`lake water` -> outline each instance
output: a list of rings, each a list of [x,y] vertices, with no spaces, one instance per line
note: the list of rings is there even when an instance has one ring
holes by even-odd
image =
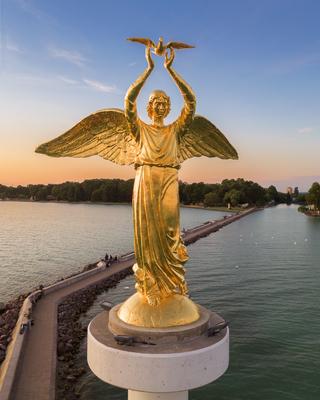
[[[40,284],[49,284],[62,277],[77,272],[87,264],[94,262],[106,254],[121,255],[133,250],[132,208],[128,205],[70,204],[19,202],[10,202],[0,201],[0,301],[5,302],[18,294],[28,291]],[[224,213],[198,209],[181,208],[181,227],[190,228],[209,220],[221,218]]]
[[[320,227],[320,219],[315,219],[299,214],[294,206],[278,206],[248,216],[199,241],[188,247],[190,260],[187,264],[187,277],[192,297],[196,302],[218,312],[230,321],[231,346],[230,351],[230,366],[226,374],[217,381],[204,387],[190,392],[190,400],[320,400],[320,394]],[[125,400],[127,395],[125,391],[103,383],[88,371],[79,385],[82,400]],[[128,297],[133,291],[133,278],[129,277],[124,280],[114,289],[100,296],[86,317],[87,321],[102,310],[98,304],[105,299],[117,303]],[[86,364],[84,343],[78,361],[81,366]]]
[[[297,212],[296,207],[278,206],[248,216],[199,241],[188,247],[190,260],[187,264],[187,276],[192,298],[198,303],[218,312],[229,321],[231,338],[230,365],[227,373],[217,381],[205,387],[191,391],[190,400],[320,400],[320,219],[309,218]],[[103,257],[106,251],[113,254],[121,254],[132,250],[132,234],[131,207],[125,206],[37,203],[0,202],[0,295],[2,301],[22,291],[28,290],[40,283],[47,283],[78,270],[88,263]],[[126,400],[126,392],[103,383],[88,372],[79,385],[82,400]],[[101,310],[99,303],[107,299],[117,304],[133,292],[133,279],[129,276],[115,288],[100,296],[84,318],[89,320]],[[195,209],[182,209],[182,226],[189,227],[221,217],[221,213]],[[85,365],[85,343],[76,363]]]

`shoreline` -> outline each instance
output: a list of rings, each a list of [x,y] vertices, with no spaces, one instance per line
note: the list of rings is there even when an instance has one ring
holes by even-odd
[[[13,202],[34,203],[43,203],[64,204],[77,204],[100,205],[98,204],[105,205],[131,205],[131,202],[102,202],[82,201],[74,201],[74,202],[63,200],[37,200],[23,199],[15,198],[13,199],[0,199],[0,201],[7,202]]]
[[[230,209],[227,207],[222,206],[210,207],[206,207],[203,205],[199,205],[193,204],[195,205],[190,205],[180,204],[180,207],[183,208],[187,208],[202,209],[212,211],[218,211],[223,212],[236,213],[245,211],[249,209],[251,207],[246,208],[236,207],[234,207]]]
[[[73,205],[77,204],[92,205],[131,205],[131,202],[101,202],[83,201],[79,201],[73,202],[62,200],[39,200],[21,199],[15,198],[13,199],[0,199],[0,201],[7,202],[11,202],[34,203],[42,203],[65,204],[69,204]],[[222,206],[212,207],[206,207],[200,204],[186,204],[180,203],[180,208],[187,208],[202,209],[212,211],[228,212],[233,213],[245,211],[250,208],[234,207],[230,209],[227,207]]]
[[[309,217],[320,217],[320,211],[309,211],[299,210],[298,208],[298,211],[305,215]]]

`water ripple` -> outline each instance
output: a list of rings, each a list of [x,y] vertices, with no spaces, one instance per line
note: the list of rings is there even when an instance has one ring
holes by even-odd
[[[320,219],[311,219],[297,212],[295,207],[279,206],[248,216],[189,246],[190,260],[187,264],[187,276],[192,298],[197,302],[222,314],[230,323],[231,341],[230,366],[226,374],[216,382],[191,392],[190,400],[320,400],[319,372],[320,368],[320,304],[319,299],[320,277]],[[121,253],[132,249],[131,208],[124,206],[103,206],[36,204],[17,205],[0,203],[0,223],[3,228],[0,233],[0,283],[3,297],[19,289],[72,272],[86,263],[104,255],[105,251]],[[102,383],[90,373],[80,382],[81,400],[126,399],[126,392]],[[99,303],[105,298],[117,304],[133,292],[133,278],[125,278],[119,286],[101,295],[85,317],[89,320],[100,311]],[[182,209],[183,226],[188,227],[215,218],[207,211]],[[86,365],[86,350],[84,342],[77,362]]]

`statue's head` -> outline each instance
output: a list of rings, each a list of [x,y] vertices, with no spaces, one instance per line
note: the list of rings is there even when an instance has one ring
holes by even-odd
[[[160,117],[164,118],[169,114],[170,110],[170,98],[164,91],[160,90],[155,90],[150,94],[147,108],[147,112],[150,119],[152,119],[155,117]]]

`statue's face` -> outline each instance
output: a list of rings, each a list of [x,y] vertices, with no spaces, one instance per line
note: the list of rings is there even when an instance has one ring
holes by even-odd
[[[152,112],[153,116],[158,118],[162,117],[163,118],[167,115],[169,111],[169,107],[168,100],[165,98],[161,96],[162,97],[159,96],[154,99],[152,103]]]

